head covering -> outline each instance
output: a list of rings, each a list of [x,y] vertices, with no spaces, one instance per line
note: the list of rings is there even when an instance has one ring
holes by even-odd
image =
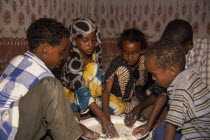
[[[83,67],[83,63],[81,55],[77,45],[75,44],[74,39],[77,38],[82,38],[88,35],[93,32],[97,32],[96,33],[97,42],[94,48],[93,56],[95,63],[97,63],[100,69],[100,73],[103,74],[101,62],[101,41],[99,33],[100,33],[97,26],[96,26],[94,21],[88,18],[78,18],[74,20],[73,21],[70,25],[69,29],[70,33],[70,37],[71,45],[72,49],[70,55],[63,68],[61,75],[62,84],[69,89],[75,89],[73,90],[79,89],[85,85],[85,83],[83,77],[83,71],[84,73]]]
[[[72,23],[71,23],[69,28],[70,32],[70,40],[72,44],[72,48],[75,53],[79,53],[78,54],[81,58],[79,51],[79,50],[76,44],[75,43],[74,39],[77,38],[82,38],[88,35],[93,32],[95,32],[97,40],[96,45],[94,49],[94,53],[96,61],[97,62],[99,66],[101,71],[102,71],[101,58],[101,45],[100,30],[99,32],[98,28],[93,20],[88,18],[76,18],[78,19],[74,19]]]
[[[100,31],[99,32],[98,28],[95,24],[95,23],[92,19],[86,18],[78,18],[74,20],[73,21],[69,28],[70,32],[70,39],[73,45],[75,45],[74,40],[76,38],[82,38],[88,35],[93,32],[96,32],[97,44],[101,44],[100,33],[99,35]]]

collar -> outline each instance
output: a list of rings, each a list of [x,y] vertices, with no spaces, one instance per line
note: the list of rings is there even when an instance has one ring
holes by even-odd
[[[33,60],[38,64],[44,69],[51,74],[52,77],[55,77],[52,73],[47,67],[44,62],[35,55],[29,51],[28,50],[25,54],[24,52],[24,56],[25,56]]]

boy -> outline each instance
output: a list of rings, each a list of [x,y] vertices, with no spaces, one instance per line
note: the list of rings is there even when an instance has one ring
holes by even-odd
[[[20,55],[11,60],[11,61],[4,71],[0,79],[0,130],[0,139],[38,139],[45,138],[45,136],[49,136],[54,139],[71,139],[73,140],[78,138],[82,133],[74,117],[68,101],[64,92],[63,86],[61,84],[53,75],[50,70],[58,64],[62,58],[62,55],[69,45],[69,31],[60,23],[52,19],[46,18],[41,18],[30,25],[27,31],[27,38],[30,49],[24,55]]]
[[[192,40],[193,42],[193,31],[192,27],[187,21],[180,19],[176,19],[168,23],[165,29],[161,38],[167,38],[174,42],[181,44],[182,47],[185,55],[189,52],[190,48],[191,50],[193,46]],[[152,112],[148,121],[145,125],[138,127],[138,131],[142,133],[143,134],[147,133],[152,128],[154,123],[156,119],[163,107],[167,102],[167,95],[163,92],[159,94],[155,102],[153,107]],[[144,105],[141,106],[145,106],[145,103],[141,103]]]
[[[174,139],[176,128],[181,129],[182,139],[201,139],[210,138],[210,92],[206,85],[202,81],[199,76],[193,71],[197,68],[193,67],[185,70],[185,57],[186,51],[182,48],[180,44],[177,44],[164,38],[151,45],[145,52],[145,64],[146,68],[152,75],[153,80],[159,85],[167,89],[167,94],[169,97],[169,103],[170,107],[165,121],[166,125],[165,140],[170,140]],[[158,133],[158,137],[165,135]]]

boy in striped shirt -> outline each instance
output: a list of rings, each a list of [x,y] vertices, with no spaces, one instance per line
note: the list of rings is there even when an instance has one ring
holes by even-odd
[[[169,105],[170,105],[166,120],[165,119],[166,125],[162,125],[159,129],[155,129],[159,132],[154,132],[158,135],[159,139],[171,140],[172,139],[210,139],[210,92],[206,85],[202,81],[199,76],[195,73],[199,68],[196,66],[185,69],[185,56],[186,52],[183,50],[181,45],[168,40],[167,38],[158,41],[151,45],[145,52],[145,64],[146,68],[152,75],[153,80],[159,85],[163,87],[167,88],[167,92],[169,99]],[[177,135],[176,130],[180,130],[181,135]],[[134,136],[137,132],[134,128]]]

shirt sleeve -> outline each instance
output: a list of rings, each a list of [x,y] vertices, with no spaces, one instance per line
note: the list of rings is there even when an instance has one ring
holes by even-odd
[[[117,58],[116,58],[114,59],[113,59],[111,63],[110,64],[110,65],[107,70],[105,74],[104,81],[105,84],[106,82],[107,81],[113,77],[115,72],[118,67],[118,65]]]
[[[174,125],[178,126],[178,128],[182,128],[183,125],[185,121],[188,107],[188,100],[181,94],[175,94],[172,100],[169,100],[170,106],[169,111],[166,118],[166,122],[170,123]],[[181,90],[180,92],[182,92]]]

